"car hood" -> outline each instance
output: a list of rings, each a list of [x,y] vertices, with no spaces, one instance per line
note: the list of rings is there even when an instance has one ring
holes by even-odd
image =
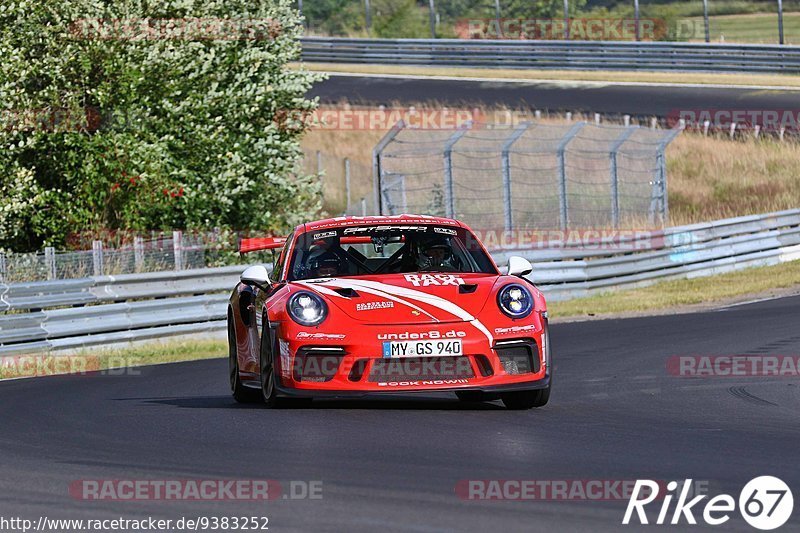
[[[330,278],[292,282],[296,287],[314,291],[322,296],[331,304],[354,320],[367,324],[422,324],[472,321],[492,294],[499,276],[492,274],[420,274],[392,274],[339,278]]]

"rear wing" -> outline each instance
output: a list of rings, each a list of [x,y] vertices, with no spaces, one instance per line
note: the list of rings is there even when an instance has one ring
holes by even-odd
[[[285,237],[260,237],[258,238],[242,238],[239,242],[239,252],[243,254],[245,253],[257,251],[281,248],[285,245],[287,238]]]
[[[273,249],[281,248],[286,244],[287,237],[258,237],[256,238],[241,238],[239,241],[239,252],[243,254],[250,252]],[[372,238],[368,236],[346,236],[340,238],[340,244],[369,244]]]

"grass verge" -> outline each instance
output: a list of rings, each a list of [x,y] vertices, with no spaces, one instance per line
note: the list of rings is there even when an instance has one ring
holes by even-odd
[[[0,379],[69,374],[83,374],[93,372],[105,372],[113,369],[130,368],[147,365],[224,357],[228,351],[224,340],[174,340],[168,341],[147,343],[125,348],[101,348],[71,352],[29,354],[16,356],[0,357]]]
[[[710,18],[710,37],[713,42],[726,42],[776,44],[779,38],[777,17],[777,13],[754,13],[752,14],[742,14],[715,16]],[[786,44],[797,44],[800,40],[800,13],[784,13],[784,23]],[[698,28],[702,23],[702,17],[696,17],[692,19]]]
[[[613,315],[635,313],[647,314],[656,311],[679,310],[686,307],[726,302],[737,299],[752,299],[771,296],[768,291],[800,287],[800,260],[773,266],[751,268],[731,273],[707,277],[666,281],[646,287],[602,293],[594,296],[559,302],[550,302],[547,307],[552,317],[557,318]]]
[[[536,81],[574,81],[670,84],[733,85],[776,87],[800,87],[800,76],[793,75],[743,74],[717,74],[713,73],[626,71],[579,71],[557,70],[512,69],[441,67],[410,66],[402,65],[374,65],[331,63],[310,63],[303,63],[303,67],[310,71],[338,73],[391,74],[413,76],[437,76],[479,78],[518,79]]]

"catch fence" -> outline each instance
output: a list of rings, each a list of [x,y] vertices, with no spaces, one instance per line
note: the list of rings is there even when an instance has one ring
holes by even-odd
[[[460,219],[476,228],[511,231],[520,229],[619,228],[663,227],[668,221],[667,179],[665,149],[681,130],[659,130],[636,126],[603,125],[580,122],[569,124],[547,124],[524,122],[516,125],[468,123],[457,130],[426,130],[409,128],[401,121],[394,126],[373,150],[376,213],[387,215],[406,213],[428,214]]]

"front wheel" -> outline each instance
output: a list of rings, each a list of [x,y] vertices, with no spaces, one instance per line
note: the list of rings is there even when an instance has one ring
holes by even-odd
[[[269,331],[266,325],[262,329],[262,333],[260,355],[260,373],[261,393],[262,399],[267,408],[272,408],[276,407],[278,403],[278,399],[272,352],[270,345],[270,340]]]
[[[310,406],[312,402],[312,398],[291,398],[279,397],[277,391],[275,369],[273,351],[271,348],[269,331],[266,326],[262,330],[260,365],[261,398],[267,408],[298,407],[306,407]]]
[[[246,387],[242,384],[239,373],[238,359],[237,355],[235,329],[231,321],[229,319],[228,326],[229,365],[229,378],[232,394],[235,400],[239,403],[251,403],[259,401],[260,397],[257,390]]]

